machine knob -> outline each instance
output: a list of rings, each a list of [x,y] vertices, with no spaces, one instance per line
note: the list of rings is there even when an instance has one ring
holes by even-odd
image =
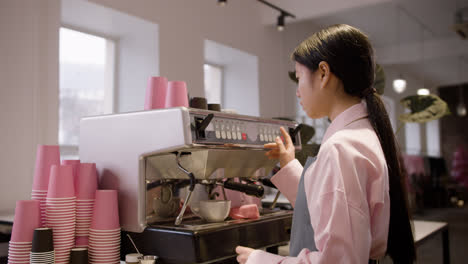
[[[208,114],[204,119],[202,118],[195,118],[196,126],[196,130],[197,138],[202,138],[202,139],[206,138],[205,131],[205,130],[214,117],[214,114]]]
[[[302,128],[302,124],[299,124],[296,128],[292,129],[294,128],[289,128],[289,133],[292,140],[293,144],[296,144],[296,137]]]

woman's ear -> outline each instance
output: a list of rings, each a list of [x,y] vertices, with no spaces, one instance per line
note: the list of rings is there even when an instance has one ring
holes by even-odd
[[[330,68],[328,63],[324,61],[321,61],[318,66],[318,68],[321,84],[322,87],[326,87],[330,78]]]

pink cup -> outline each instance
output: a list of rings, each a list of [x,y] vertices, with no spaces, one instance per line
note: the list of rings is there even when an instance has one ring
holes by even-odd
[[[16,202],[16,206],[11,238],[11,242],[32,242],[34,230],[37,228],[41,227],[41,219],[40,202],[36,200],[20,200]]]
[[[118,233],[111,235],[100,235],[90,234],[90,239],[92,239],[96,241],[101,240],[120,240],[121,236],[121,234],[119,231]]]
[[[105,252],[108,251],[116,250],[116,249],[120,248],[120,241],[118,244],[110,245],[106,245],[102,246],[98,245],[92,245],[90,241],[89,245],[90,247],[90,251],[95,252],[101,251],[101,250]]]
[[[103,250],[98,250],[100,251],[90,251],[90,256],[92,260],[106,260],[113,261],[110,259],[114,259],[119,257],[120,253],[119,251],[108,252]],[[104,262],[109,264],[113,262]]]
[[[170,81],[169,83],[168,81],[168,86],[165,105],[166,108],[177,107],[189,107],[188,100],[187,87],[185,82],[183,81]]]
[[[167,94],[168,82],[167,78],[163,77],[149,77],[148,85],[146,90],[144,110],[160,109],[165,107],[166,95]]]
[[[245,219],[243,218],[252,219],[258,219],[260,215],[259,214],[258,206],[255,204],[250,204],[246,205],[243,205],[239,207],[233,208],[231,208],[229,216],[234,219]]]
[[[75,243],[77,247],[80,246],[80,247],[85,246],[87,247],[88,245],[88,237],[86,236],[76,236],[76,240],[75,240],[76,242]]]
[[[80,164],[80,160],[62,160],[61,165],[70,165],[72,166],[74,181],[75,186],[76,186],[76,182],[79,174]]]
[[[60,155],[59,146],[55,145],[38,145],[37,148],[35,169],[34,173],[33,186],[32,190],[48,190],[49,179],[50,171],[52,165],[60,165]]]
[[[115,229],[120,228],[119,218],[118,203],[118,194],[116,190],[97,190],[95,197],[95,204],[93,209],[93,213],[91,227],[92,229],[105,230]]]
[[[98,187],[98,180],[96,168],[96,163],[80,163],[79,175],[75,182],[76,191],[76,195],[77,199],[94,199],[96,191]]]
[[[120,248],[115,248],[117,249],[103,250],[91,250],[90,248],[89,252],[93,254],[96,258],[98,256],[115,255],[120,253]]]
[[[51,173],[49,181],[49,187],[47,195],[47,198],[59,198],[74,197],[75,195],[74,183],[72,165],[53,165],[51,168]]]

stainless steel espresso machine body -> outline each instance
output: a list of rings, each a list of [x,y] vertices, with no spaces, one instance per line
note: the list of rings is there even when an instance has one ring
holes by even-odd
[[[259,197],[263,196],[263,187],[258,181],[272,170],[276,162],[266,158],[263,145],[268,142],[273,142],[276,136],[281,136],[279,128],[283,127],[288,130],[297,149],[301,146],[300,137],[297,124],[293,122],[232,114],[181,107],[83,118],[80,125],[80,159],[84,162],[95,162],[98,170],[101,189],[117,189],[119,193],[119,205],[120,223],[124,234],[130,234],[142,253],[159,256],[164,263],[224,263],[235,256],[234,247],[240,244],[253,247],[269,247],[288,241],[292,215],[290,211],[260,209],[261,217],[255,220],[237,220],[229,218],[220,223],[208,223],[192,213],[200,200],[211,199],[221,195],[219,189],[227,188]],[[122,256],[134,250],[126,237],[122,237]]]

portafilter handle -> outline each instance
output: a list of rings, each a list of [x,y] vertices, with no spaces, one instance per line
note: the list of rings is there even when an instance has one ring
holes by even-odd
[[[266,178],[261,178],[263,179],[259,179],[259,180],[263,185],[268,187],[277,189],[277,187],[272,183],[270,179]]]
[[[222,184],[225,188],[242,192],[247,194],[250,195],[258,197],[263,197],[264,193],[264,189],[262,185],[250,184],[246,183],[242,183],[230,181],[229,180],[222,183]]]

